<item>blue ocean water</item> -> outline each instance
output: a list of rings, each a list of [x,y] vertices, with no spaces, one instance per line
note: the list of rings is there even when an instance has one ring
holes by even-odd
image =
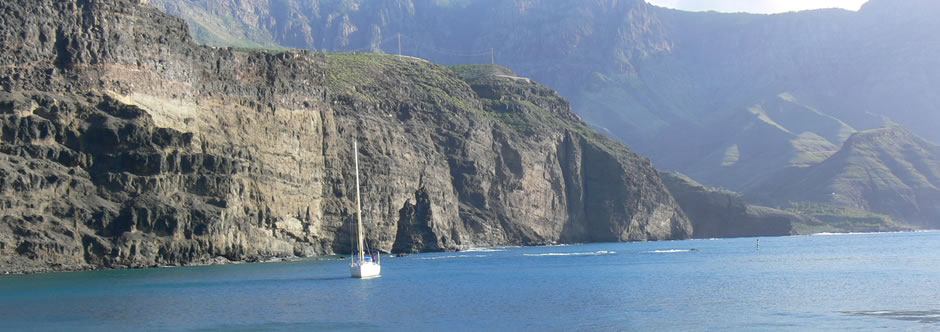
[[[347,260],[327,259],[235,265],[0,276],[0,329],[13,330],[408,330],[434,331],[461,330],[747,330],[940,330],[940,232],[762,237],[759,251],[754,238],[599,244],[513,248],[483,248],[467,252],[422,254],[383,259],[383,277],[369,280],[350,279]]]

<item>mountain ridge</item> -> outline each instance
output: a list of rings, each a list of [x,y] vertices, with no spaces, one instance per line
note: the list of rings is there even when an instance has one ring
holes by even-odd
[[[915,135],[904,127],[894,125],[888,127],[857,132],[847,139],[840,150],[823,162],[806,168],[792,170],[751,193],[754,198],[763,201],[771,200],[808,201],[820,202],[894,216],[920,227],[939,227],[940,209],[937,205],[940,199],[940,147]]]

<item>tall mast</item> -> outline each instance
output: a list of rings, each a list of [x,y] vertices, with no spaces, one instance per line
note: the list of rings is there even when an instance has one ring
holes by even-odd
[[[354,154],[356,177],[356,189],[357,211],[357,227],[358,247],[358,251],[359,261],[362,262],[364,258],[363,247],[363,236],[361,216],[361,211],[360,194],[359,183],[358,160],[358,152],[357,143],[358,142],[354,141]]]

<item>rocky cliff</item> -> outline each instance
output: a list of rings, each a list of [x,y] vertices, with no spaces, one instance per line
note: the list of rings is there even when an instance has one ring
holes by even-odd
[[[649,161],[587,128],[555,92],[497,67],[444,67],[413,58],[376,55],[328,55],[306,51],[254,52],[198,46],[191,39],[185,23],[137,1],[114,0],[24,1],[0,2],[0,223],[0,273],[176,265],[341,253],[350,251],[349,225],[354,215],[352,141],[359,141],[364,215],[368,229],[368,242],[382,251],[433,251],[487,245],[689,238],[692,228]]]
[[[663,179],[665,183],[691,221],[697,238],[738,237],[767,236],[786,236],[794,233],[793,223],[814,224],[820,223],[813,218],[771,208],[749,205],[737,193],[708,188],[697,183],[684,175],[676,173],[663,173]]]

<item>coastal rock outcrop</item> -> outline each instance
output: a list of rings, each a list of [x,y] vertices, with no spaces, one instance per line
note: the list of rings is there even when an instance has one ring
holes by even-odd
[[[819,222],[812,217],[761,206],[748,205],[740,195],[733,192],[708,188],[679,173],[664,172],[662,177],[664,182],[679,203],[684,212],[689,216],[695,231],[694,237],[699,238],[772,236],[784,236],[794,234],[794,224],[818,224]]]
[[[328,55],[309,51],[264,52],[198,46],[192,41],[185,23],[136,0],[45,0],[0,2],[0,242],[0,273],[199,264],[342,253],[350,251],[350,225],[355,213],[352,141],[359,141],[364,214],[371,246],[386,252],[454,250],[471,246],[548,244],[560,242],[631,241],[688,238],[692,227],[648,160],[588,128],[557,93],[534,82],[509,75],[470,75],[493,67],[444,67],[414,58],[369,54]]]

